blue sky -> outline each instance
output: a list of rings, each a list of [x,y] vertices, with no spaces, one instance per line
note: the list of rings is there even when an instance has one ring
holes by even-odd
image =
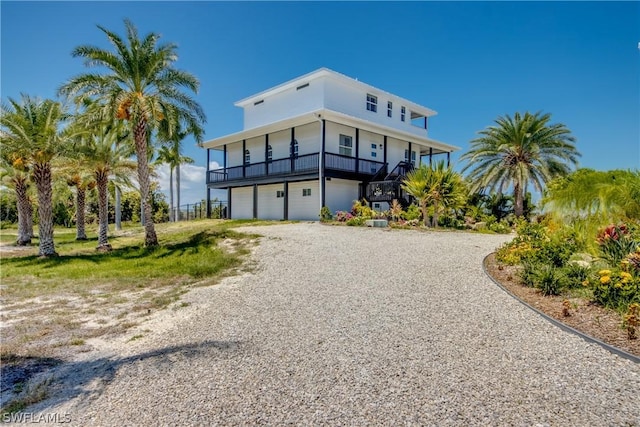
[[[463,149],[451,157],[454,163],[480,130],[490,125],[497,116],[522,111],[551,112],[553,121],[565,123],[577,138],[582,166],[599,169],[640,168],[640,2],[217,2],[4,2],[0,2],[1,24],[1,100],[24,93],[51,98],[66,79],[85,70],[81,60],[70,57],[73,48],[84,43],[108,47],[105,35],[96,28],[98,24],[124,35],[123,17],[131,19],[142,34],[152,31],[162,34],[162,41],[178,43],[180,56],[177,66],[198,76],[202,87],[196,97],[207,113],[205,140],[242,130],[242,112],[233,102],[321,67],[327,67],[435,110],[440,113],[430,121],[430,136]],[[185,170],[183,204],[205,197],[204,175],[206,152],[187,140],[184,151],[197,162]]]

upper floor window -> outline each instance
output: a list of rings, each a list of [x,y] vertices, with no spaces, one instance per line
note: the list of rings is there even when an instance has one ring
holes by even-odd
[[[249,165],[250,163],[250,151],[247,149],[246,148],[244,155],[244,163],[245,165]]]
[[[373,95],[369,94],[367,94],[367,102],[366,106],[368,111],[377,112],[377,97]]]
[[[350,136],[340,134],[339,147],[339,154],[347,156],[352,156],[352,137]]]
[[[392,117],[392,111],[393,105],[391,101],[388,101],[387,106],[387,115],[388,117]]]
[[[407,162],[409,161],[409,151],[410,150],[406,149],[404,151],[404,161]]]
[[[269,144],[267,147],[267,154],[266,152],[267,158],[265,159],[269,162],[270,161],[272,161],[272,152],[273,154],[272,146]]]
[[[403,105],[401,108],[401,121],[403,121],[404,123],[406,116],[406,109]]]
[[[411,154],[411,162],[412,166],[414,166],[415,168],[416,162],[416,151],[412,151]]]

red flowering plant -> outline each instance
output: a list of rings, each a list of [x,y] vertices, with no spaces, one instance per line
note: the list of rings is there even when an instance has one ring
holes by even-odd
[[[597,242],[599,246],[601,257],[607,261],[612,266],[616,266],[628,255],[634,252],[639,244],[635,239],[626,224],[611,224],[599,231],[597,235]]]

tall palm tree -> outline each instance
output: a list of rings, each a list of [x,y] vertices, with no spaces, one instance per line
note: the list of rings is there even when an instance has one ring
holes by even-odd
[[[512,188],[515,202],[515,214],[519,217],[523,216],[525,195],[528,184],[532,184],[541,193],[546,183],[555,177],[568,174],[573,166],[577,165],[577,160],[580,155],[575,147],[575,139],[567,127],[560,123],[550,124],[551,114],[533,113],[526,112],[522,114],[516,112],[513,118],[508,115],[495,119],[495,124],[479,132],[481,136],[471,141],[471,149],[460,158],[467,162],[462,171],[469,171],[468,179],[474,183],[474,191],[485,187],[502,192],[508,188]]]
[[[0,179],[2,183],[13,189],[16,195],[18,216],[18,232],[16,244],[20,246],[30,245],[33,234],[33,207],[28,193],[30,185],[29,170],[24,158],[3,150],[0,154]]]
[[[76,240],[87,240],[86,229],[85,231],[86,191],[95,188],[95,181],[93,177],[84,170],[82,170],[84,165],[79,165],[78,162],[72,162],[76,164],[76,171],[67,177],[67,185],[75,188],[76,192],[75,196],[76,214]]]
[[[108,241],[108,185],[110,177],[117,177],[122,181],[128,182],[129,176],[136,170],[136,164],[132,161],[128,160],[130,153],[129,147],[121,142],[128,136],[118,134],[117,129],[107,125],[102,125],[92,129],[90,135],[86,135],[76,149],[88,169],[92,172],[98,192],[99,221],[98,238],[98,251],[108,251],[112,249]]]
[[[160,132],[160,138],[163,143],[158,152],[157,163],[165,163],[169,165],[170,171],[170,205],[172,214],[170,214],[171,221],[180,221],[180,168],[182,164],[190,164],[195,163],[193,159],[187,156],[181,155],[181,144],[184,139],[190,133],[182,131],[179,127],[171,135],[164,132]],[[177,202],[175,212],[173,209],[173,171],[176,170],[176,196]]]
[[[107,68],[108,73],[87,73],[74,77],[61,87],[60,93],[79,101],[88,98],[98,99],[112,118],[125,121],[133,136],[137,160],[138,179],[144,216],[146,246],[156,246],[158,242],[152,217],[149,195],[148,137],[163,123],[170,134],[181,124],[194,135],[197,141],[201,141],[202,135],[201,125],[206,119],[201,106],[181,89],[185,88],[197,94],[200,82],[190,73],[174,68],[173,64],[178,58],[176,44],[158,44],[159,34],[151,33],[140,39],[135,27],[129,20],[125,20],[126,40],[103,27],[97,26],[106,35],[113,47],[113,51],[87,45],[73,49],[72,56],[86,58],[85,65]]]
[[[43,257],[57,256],[55,249],[53,235],[52,193],[52,179],[51,160],[65,151],[65,146],[62,142],[63,138],[61,130],[61,126],[66,117],[65,111],[60,103],[52,100],[42,100],[22,94],[20,102],[9,98],[9,105],[3,105],[0,123],[3,128],[0,138],[3,148],[26,160],[30,166],[38,195],[39,237],[39,255]]]

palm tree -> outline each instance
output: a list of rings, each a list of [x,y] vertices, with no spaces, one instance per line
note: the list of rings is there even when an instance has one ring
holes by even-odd
[[[98,251],[110,251],[112,248],[108,241],[108,185],[110,177],[115,176],[121,180],[128,181],[128,175],[132,174],[136,167],[133,161],[127,160],[130,154],[129,147],[121,142],[127,135],[119,135],[116,128],[106,125],[102,125],[92,129],[92,134],[86,135],[76,149],[88,169],[91,170],[98,190],[99,221],[98,240]]]
[[[427,203],[433,206],[434,212],[432,222],[432,226],[437,228],[439,215],[445,212],[462,208],[466,202],[467,190],[463,179],[461,175],[453,171],[451,167],[445,166],[445,161],[440,161],[433,165],[427,168],[426,165],[421,166],[428,171],[426,185],[427,195],[426,199]]]
[[[95,181],[92,175],[86,173],[82,168],[85,165],[79,165],[78,162],[73,162],[76,166],[76,172],[67,177],[67,185],[76,189],[75,199],[76,211],[76,240],[87,240],[86,230],[85,232],[86,191],[95,188]]]
[[[418,168],[414,169],[408,173],[402,184],[402,188],[410,195],[414,197],[419,206],[422,213],[423,223],[427,227],[427,201],[429,196],[427,188],[428,176],[430,172],[428,167],[422,165]]]
[[[20,246],[30,245],[33,234],[33,207],[28,193],[30,185],[28,166],[23,158],[7,151],[3,150],[0,157],[0,178],[2,183],[14,189],[16,195],[18,216],[18,232],[16,244]]]
[[[189,133],[183,132],[178,128],[172,135],[167,135],[161,132],[161,138],[164,143],[159,149],[158,154],[157,163],[167,163],[170,169],[170,221],[180,221],[180,168],[181,164],[190,164],[195,163],[193,159],[187,156],[181,155],[181,142]],[[176,174],[176,190],[177,202],[176,209],[174,212],[173,195],[173,172],[175,168]]]
[[[197,94],[199,83],[195,76],[172,67],[177,58],[177,46],[171,43],[158,45],[159,34],[151,33],[140,39],[136,28],[129,20],[125,20],[126,40],[103,27],[97,26],[107,37],[115,50],[111,51],[88,45],[78,47],[72,51],[72,56],[86,58],[85,65],[105,67],[109,73],[86,73],[73,78],[60,88],[61,93],[79,102],[87,98],[98,99],[112,119],[125,121],[133,136],[137,160],[138,179],[144,216],[146,246],[158,246],[149,200],[149,189],[148,138],[162,123],[171,135],[180,123],[200,142],[202,137],[201,125],[206,120],[201,105],[180,89],[185,88]]]
[[[568,174],[573,166],[577,165],[577,160],[580,155],[575,148],[575,139],[564,124],[550,124],[551,114],[532,113],[527,112],[523,115],[516,113],[513,118],[508,115],[495,119],[496,124],[478,132],[481,136],[471,141],[471,149],[460,158],[469,162],[463,167],[463,172],[470,170],[468,178],[474,185],[473,191],[486,187],[501,192],[508,188],[513,188],[516,216],[521,217],[524,211],[524,201],[527,185],[531,183],[538,191],[542,192],[545,184],[555,177]]]
[[[37,191],[38,197],[39,232],[39,255],[43,257],[57,256],[55,249],[53,237],[52,190],[52,179],[51,160],[63,152],[66,147],[61,142],[63,138],[60,128],[66,116],[61,104],[52,100],[41,100],[22,94],[20,102],[9,98],[9,105],[3,105],[0,121],[3,128],[1,139],[3,147],[17,156],[25,159],[30,166]]]

